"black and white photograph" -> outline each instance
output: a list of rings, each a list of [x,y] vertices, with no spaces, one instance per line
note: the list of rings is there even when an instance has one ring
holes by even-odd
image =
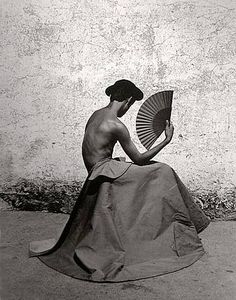
[[[0,296],[1,300],[218,300],[236,300],[236,0],[5,0],[1,0],[0,66],[0,143],[1,147],[0,164],[0,250]]]

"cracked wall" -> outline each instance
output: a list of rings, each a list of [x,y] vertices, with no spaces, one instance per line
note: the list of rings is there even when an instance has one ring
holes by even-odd
[[[121,78],[130,79],[142,89],[146,98],[155,92],[165,89],[175,89],[172,118],[175,128],[175,135],[171,143],[154,159],[166,162],[174,168],[189,188],[199,193],[213,192],[222,197],[235,190],[236,180],[236,159],[235,155],[236,135],[236,96],[235,37],[236,33],[235,2],[228,0],[216,1],[138,0],[125,1],[97,0],[86,1],[70,0],[24,0],[20,1],[2,0],[1,39],[1,129],[0,133],[1,155],[1,167],[0,184],[13,183],[20,178],[54,180],[83,180],[86,174],[81,155],[81,142],[86,121],[93,111],[108,103],[108,99],[104,93],[106,87]],[[138,148],[143,151],[135,132],[135,118],[141,103],[136,103],[124,119]],[[115,155],[124,155],[119,145],[115,149]]]

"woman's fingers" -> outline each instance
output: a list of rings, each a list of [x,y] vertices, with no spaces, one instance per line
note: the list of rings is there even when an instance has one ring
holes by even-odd
[[[173,126],[173,123],[171,121],[167,120],[166,121],[166,126]]]

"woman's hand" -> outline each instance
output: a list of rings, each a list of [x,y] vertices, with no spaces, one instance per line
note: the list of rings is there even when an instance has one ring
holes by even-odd
[[[170,123],[168,120],[166,120],[166,124],[165,131],[166,141],[170,142],[173,136],[174,131],[174,127],[171,121]]]

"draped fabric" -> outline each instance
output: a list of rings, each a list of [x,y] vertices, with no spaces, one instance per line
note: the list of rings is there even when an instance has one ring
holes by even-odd
[[[30,256],[38,256],[40,260],[53,269],[76,278],[100,282],[117,282],[145,278],[164,274],[176,271],[191,265],[205,253],[198,233],[208,226],[209,220],[191,198],[190,194],[173,169],[165,163],[153,162],[145,166],[141,166],[114,159],[106,159],[96,164],[88,176],[79,195],[69,219],[64,228],[58,240],[50,240],[31,242],[30,247]]]

